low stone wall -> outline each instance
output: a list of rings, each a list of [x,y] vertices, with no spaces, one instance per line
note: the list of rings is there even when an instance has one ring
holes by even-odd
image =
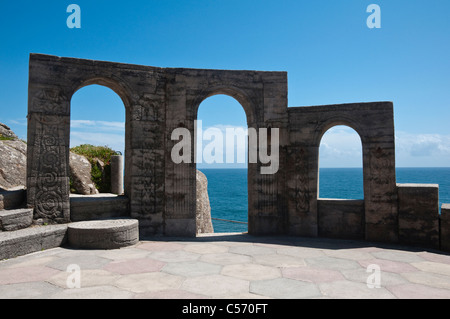
[[[441,250],[445,251],[450,252],[450,204],[443,204],[441,208],[440,223],[440,246]]]
[[[325,237],[347,239],[364,239],[364,200],[318,199],[318,232],[320,237]]]
[[[87,196],[79,195],[71,195],[70,200],[70,207],[71,221],[73,222],[120,217],[124,217],[129,216],[129,201],[128,197],[111,194],[100,194],[96,195]]]
[[[23,189],[17,189],[19,190],[7,191],[0,191],[0,210],[4,210],[11,209],[19,207],[22,207],[25,201],[26,195],[26,191]]]
[[[410,245],[414,245],[439,249],[439,186],[436,184],[397,184],[398,198],[399,224],[399,242]]]

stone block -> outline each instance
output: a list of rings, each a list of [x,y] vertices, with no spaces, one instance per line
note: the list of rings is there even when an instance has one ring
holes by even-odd
[[[31,226],[33,219],[33,209],[18,209],[14,210],[6,210],[0,211],[0,230],[7,231],[12,231],[22,229]]]
[[[320,237],[326,237],[346,239],[364,239],[364,200],[327,199],[318,199],[318,232]]]
[[[0,260],[12,258],[43,250],[59,247],[66,242],[67,225],[49,225],[51,226],[32,227],[12,232],[4,232],[0,233]]]
[[[399,240],[401,243],[421,246],[426,247],[439,248],[439,186],[435,184],[397,184],[398,194],[399,228]]]
[[[445,251],[450,252],[450,204],[444,204],[441,206],[440,223],[440,246],[441,250]]]
[[[119,196],[112,194],[102,194],[87,196],[71,194],[70,199],[70,207],[71,221],[73,222],[86,221],[100,219],[123,217],[129,216],[129,200],[127,196]]]
[[[26,197],[26,190],[22,189],[18,189],[20,190],[6,191],[0,191],[0,210],[4,210],[17,208],[22,206],[24,204]]]

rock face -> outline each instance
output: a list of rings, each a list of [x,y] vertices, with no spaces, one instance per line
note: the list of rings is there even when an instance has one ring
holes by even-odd
[[[206,176],[201,172],[197,170],[196,181],[197,179],[196,198],[196,204],[197,202],[196,211],[197,229],[197,233],[213,233],[214,231],[211,218],[211,211],[209,197],[207,188],[208,182]]]
[[[76,193],[84,195],[94,195],[99,193],[91,179],[91,171],[92,167],[89,161],[83,156],[70,152],[69,164],[70,168],[70,174],[72,182],[72,186],[76,191]]]
[[[26,168],[27,162],[26,158],[27,152],[27,145],[14,134],[9,127],[1,123],[0,124],[0,188],[8,190],[19,188],[24,188],[26,184]]]
[[[9,127],[2,123],[0,123],[0,137],[3,137],[15,140],[19,139],[18,138],[16,135]]]

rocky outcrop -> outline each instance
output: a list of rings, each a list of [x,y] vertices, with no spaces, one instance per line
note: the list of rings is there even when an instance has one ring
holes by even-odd
[[[4,138],[14,140],[18,140],[18,138],[14,132],[6,125],[2,123],[0,123],[0,138]]]
[[[197,170],[197,174],[196,178],[197,182],[196,195],[197,193],[196,204],[197,202],[196,208],[197,230],[197,234],[204,233],[213,233],[214,231],[211,218],[211,210],[208,192],[208,182],[206,176],[201,172]]]
[[[9,127],[1,123],[0,124],[0,188],[7,190],[22,188],[26,186],[27,147],[26,143],[18,139],[18,137],[13,133]]]
[[[94,195],[99,193],[92,181],[91,174],[92,167],[90,163],[86,157],[70,152],[69,164],[70,168],[70,177],[72,182],[71,186],[75,191],[77,193],[83,195]]]

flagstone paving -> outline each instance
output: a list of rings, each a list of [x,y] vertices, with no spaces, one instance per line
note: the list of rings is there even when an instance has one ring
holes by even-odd
[[[398,299],[429,298],[450,299],[450,255],[430,250],[353,241],[312,238],[278,237],[256,237],[245,234],[211,234],[193,238],[163,238],[144,240],[133,246],[115,250],[82,250],[63,247],[47,250],[8,260],[0,261],[0,298],[87,299],[209,299],[268,299],[338,298],[343,299]],[[73,265],[79,268],[78,277],[74,276]],[[79,288],[71,287],[79,277]]]

